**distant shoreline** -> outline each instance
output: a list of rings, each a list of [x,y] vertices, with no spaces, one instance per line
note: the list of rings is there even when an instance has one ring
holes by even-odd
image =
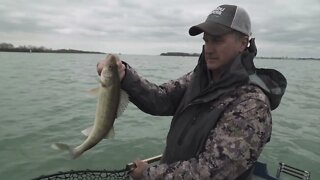
[[[196,57],[201,55],[197,53],[191,53],[193,54],[181,52],[168,52],[166,53],[161,53],[160,56],[189,56]]]
[[[53,53],[72,54],[106,54],[105,52],[89,51],[78,50],[72,49],[56,49],[58,50],[47,49],[43,47],[37,47],[27,48],[26,46],[22,47],[20,47],[14,48],[16,47],[5,48],[1,47],[1,43],[0,46],[0,52],[8,52],[27,53]],[[270,57],[258,56],[255,58],[260,59],[288,60],[320,60],[320,58],[299,57]],[[171,56],[190,57],[198,57],[201,55],[198,53],[193,53],[175,52],[168,52],[164,53],[161,53],[160,56]]]
[[[52,50],[38,50],[22,49],[18,49],[20,50],[14,49],[0,49],[0,52],[9,52],[26,53],[67,53],[65,54],[69,53],[76,54],[74,53],[87,54],[106,54],[102,52],[89,51],[86,51],[70,49],[66,49]]]
[[[320,58],[312,58],[298,57],[255,57],[258,59],[275,59],[280,60],[278,59],[283,60],[289,60],[287,59],[292,60],[320,60]]]
[[[9,43],[0,43],[0,52],[13,52],[32,53],[74,53],[93,54],[106,54],[102,52],[92,51],[87,51],[71,49],[59,49],[55,50],[41,46],[40,47],[29,45],[28,46],[24,45],[16,47],[13,44]]]
[[[263,56],[259,57],[255,57],[258,59],[278,59],[283,60],[287,59],[294,60],[320,60],[320,58],[316,58],[300,57],[266,57]],[[174,56],[191,57],[198,57],[201,55],[197,53],[192,53],[176,52],[167,52],[165,53],[161,53],[160,56]]]

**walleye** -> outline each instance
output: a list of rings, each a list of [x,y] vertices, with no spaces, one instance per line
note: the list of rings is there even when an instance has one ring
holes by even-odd
[[[117,63],[118,57],[111,55],[107,55],[107,62],[103,68],[101,73],[100,80],[100,85],[98,89],[98,98],[95,117],[94,123],[93,127],[86,129],[84,133],[88,132],[88,136],[86,140],[82,144],[78,146],[73,149],[67,145],[62,143],[56,143],[51,146],[55,149],[64,150],[68,150],[74,159],[78,157],[83,153],[89,149],[93,147],[98,143],[105,137],[112,136],[114,132],[113,130],[113,126],[115,119],[125,108],[129,101],[128,96],[125,92],[121,90],[120,78],[119,76]]]

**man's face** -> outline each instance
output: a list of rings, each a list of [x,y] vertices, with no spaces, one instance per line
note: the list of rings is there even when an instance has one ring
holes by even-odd
[[[240,53],[246,48],[247,44],[247,39],[242,39],[238,37],[235,33],[230,33],[220,36],[214,36],[204,33],[203,39],[205,43],[204,45],[205,49],[205,60],[207,65],[207,69],[217,71],[221,70],[224,66],[228,64]]]

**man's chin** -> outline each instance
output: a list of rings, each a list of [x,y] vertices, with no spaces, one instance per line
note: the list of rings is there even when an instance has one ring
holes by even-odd
[[[213,63],[208,63],[207,61],[207,69],[210,70],[215,70],[219,68],[219,66],[217,64]]]

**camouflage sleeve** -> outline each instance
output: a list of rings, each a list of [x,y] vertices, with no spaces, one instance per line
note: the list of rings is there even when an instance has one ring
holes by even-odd
[[[190,81],[193,72],[188,73],[185,75],[175,80],[172,80],[168,82],[158,86],[139,76],[135,70],[128,65],[126,65],[126,73],[124,78],[122,81],[122,88],[129,94],[130,100],[133,103],[141,110],[147,113],[154,115],[159,115],[166,116],[173,115],[176,110],[183,95]]]
[[[181,161],[168,165],[166,164],[162,164],[149,167],[144,173],[144,179],[226,179],[234,179],[240,175],[246,170],[251,167],[254,162],[258,159],[263,147],[270,137],[271,135],[271,116],[269,106],[263,101],[256,99],[247,99],[227,109],[215,128],[210,133],[206,142],[205,149],[198,157],[189,159],[188,161]]]

